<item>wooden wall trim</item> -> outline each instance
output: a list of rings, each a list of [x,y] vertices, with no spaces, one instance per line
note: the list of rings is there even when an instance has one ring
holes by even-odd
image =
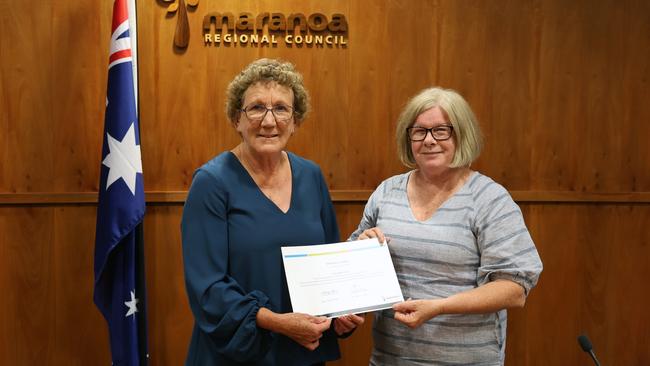
[[[629,204],[650,203],[650,192],[584,192],[562,191],[510,191],[516,202],[523,203],[610,203]],[[97,192],[73,192],[65,193],[33,192],[31,193],[0,193],[0,206],[23,205],[49,205],[86,204],[93,205],[97,203]],[[149,204],[183,204],[188,191],[147,191],[145,201]],[[331,198],[336,203],[365,203],[372,192],[371,190],[330,190]]]

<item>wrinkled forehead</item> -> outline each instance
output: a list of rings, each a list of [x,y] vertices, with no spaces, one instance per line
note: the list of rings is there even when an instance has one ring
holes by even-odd
[[[254,103],[256,102],[277,104],[278,103],[283,103],[289,105],[293,105],[294,95],[293,91],[290,87],[280,84],[273,80],[263,80],[251,84],[245,92],[243,96],[244,104]]]

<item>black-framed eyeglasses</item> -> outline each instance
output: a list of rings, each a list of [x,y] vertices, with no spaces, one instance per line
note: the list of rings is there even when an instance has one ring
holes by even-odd
[[[253,104],[243,108],[241,110],[251,122],[261,122],[270,110],[276,122],[282,123],[286,123],[293,117],[294,109],[293,107],[281,104],[275,105],[273,107],[269,108],[264,105],[260,104]]]
[[[442,125],[430,128],[418,127],[410,127],[406,129],[409,140],[416,142],[425,140],[428,133],[432,133],[431,134],[434,140],[439,141],[443,141],[447,140],[452,136],[453,126],[451,125]]]

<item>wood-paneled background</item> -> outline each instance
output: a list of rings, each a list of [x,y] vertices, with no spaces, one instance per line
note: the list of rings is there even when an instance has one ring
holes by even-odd
[[[203,0],[188,12],[191,34],[189,49],[180,52],[172,46],[177,17],[166,13],[168,3],[158,0],[138,0],[142,155],[148,203],[145,229],[151,365],[181,365],[185,357],[192,321],[184,289],[179,231],[182,202],[194,169],[215,155],[236,145],[238,138],[224,117],[224,91],[227,84],[244,65],[259,57],[280,57],[297,64],[312,95],[313,112],[290,142],[291,150],[320,164],[332,191],[342,233],[349,234],[357,224],[367,196],[382,179],[405,170],[395,158],[394,128],[397,115],[409,96],[428,86],[439,85],[460,91],[473,107],[484,129],[487,145],[475,168],[505,185],[520,204],[545,266],[538,288],[533,290],[524,309],[510,312],[506,365],[591,365],[578,346],[576,336],[586,331],[604,365],[650,365],[650,319],[647,281],[650,277],[650,6],[648,0],[460,0],[283,0]],[[92,302],[95,204],[99,172],[112,2],[88,0],[0,1],[0,294],[0,365],[81,365],[110,364],[106,325]],[[349,24],[347,48],[204,46],[201,36],[202,16],[210,11],[344,14]],[[369,323],[341,343],[345,354],[337,366],[365,365],[371,344]]]

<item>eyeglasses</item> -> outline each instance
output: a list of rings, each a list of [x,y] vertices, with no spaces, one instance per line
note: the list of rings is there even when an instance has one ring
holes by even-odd
[[[447,140],[451,137],[453,129],[453,125],[442,125],[431,128],[415,127],[410,127],[406,129],[409,140],[416,142],[425,140],[428,133],[430,132],[434,140],[439,141],[443,141]]]
[[[251,122],[261,122],[265,117],[270,110],[276,122],[285,123],[289,121],[292,117],[294,112],[294,108],[286,105],[279,104],[269,108],[264,105],[258,104],[254,104],[246,107],[241,110]]]

